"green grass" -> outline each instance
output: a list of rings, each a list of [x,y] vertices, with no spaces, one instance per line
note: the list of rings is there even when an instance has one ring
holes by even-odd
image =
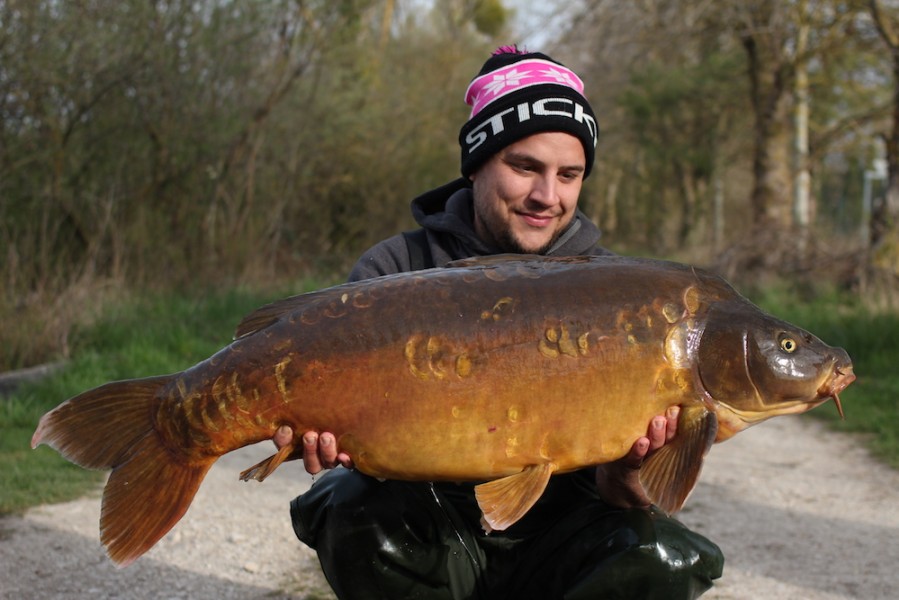
[[[36,504],[63,501],[95,489],[104,474],[87,471],[68,463],[46,445],[31,451],[30,438],[40,417],[64,399],[108,381],[177,372],[202,360],[230,342],[238,321],[253,309],[286,293],[259,294],[242,291],[231,291],[199,297],[173,295],[143,298],[106,311],[100,320],[73,336],[73,360],[63,371],[39,383],[22,388],[12,398],[0,399],[0,513],[17,511]],[[828,420],[836,429],[867,434],[861,438],[885,462],[899,469],[899,435],[893,424],[899,420],[899,377],[893,374],[893,365],[899,363],[899,314],[868,312],[860,303],[831,295],[806,303],[783,291],[770,291],[755,299],[769,312],[808,329],[830,344],[844,347],[853,359],[858,380],[841,395],[847,419],[840,422],[832,403],[809,413]]]
[[[830,345],[843,347],[852,359],[857,380],[840,395],[846,418],[842,422],[832,403],[812,411],[810,415],[827,420],[836,430],[864,434],[862,439],[874,455],[895,468],[899,468],[899,434],[895,425],[899,417],[899,377],[895,365],[899,364],[899,316],[896,312],[872,311],[856,299],[829,295],[817,298],[812,302],[805,302],[782,291],[769,291],[758,299],[759,304],[774,315],[807,329]]]
[[[288,294],[314,288],[307,283],[299,290],[281,293],[263,293],[234,290],[202,297],[174,295],[144,297],[109,309],[93,325],[73,334],[73,359],[62,371],[42,381],[24,386],[9,398],[0,398],[0,514],[18,511],[34,505],[71,499],[95,488],[105,474],[85,470],[64,460],[53,450],[43,445],[32,451],[30,447],[31,436],[41,416],[67,398],[108,381],[171,373],[182,370],[209,356],[232,341],[233,332],[243,316],[265,303]]]

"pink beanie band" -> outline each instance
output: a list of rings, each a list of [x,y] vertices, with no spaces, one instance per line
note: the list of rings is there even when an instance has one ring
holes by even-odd
[[[470,84],[466,92],[465,99],[466,103],[472,106],[471,117],[475,116],[490,103],[516,91],[543,84],[564,86],[574,89],[583,96],[584,86],[582,80],[572,71],[557,63],[546,60],[533,58],[520,61],[475,78]]]

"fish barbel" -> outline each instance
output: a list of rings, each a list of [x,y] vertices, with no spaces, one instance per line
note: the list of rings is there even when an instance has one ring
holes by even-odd
[[[640,479],[653,502],[668,513],[679,509],[696,483],[704,456],[711,445],[771,416],[803,412],[833,398],[842,414],[838,394],[855,379],[849,356],[805,331],[761,311],[720,278],[689,266],[656,260],[615,257],[552,258],[503,256],[461,261],[445,268],[387,276],[307,293],[262,307],[239,324],[235,341],[205,361],[177,374],[105,384],[67,400],[41,418],[31,445],[46,443],[83,468],[112,469],[102,497],[101,538],[112,561],[127,565],[153,546],[186,512],[208,469],[220,455],[272,437],[279,426],[288,425],[299,435],[309,430],[333,432],[360,472],[386,479],[473,481],[486,528],[501,530],[520,519],[541,495],[551,475],[615,460],[625,455],[653,417],[678,404],[681,408],[676,437],[647,459]],[[283,461],[300,455],[302,441],[297,437],[275,455],[241,474],[243,479],[263,479]]]

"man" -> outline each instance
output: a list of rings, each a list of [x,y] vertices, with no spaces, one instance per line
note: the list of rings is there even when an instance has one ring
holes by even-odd
[[[523,519],[504,531],[485,534],[479,524],[480,513],[470,484],[378,481],[348,468],[329,472],[290,506],[297,536],[317,551],[327,579],[340,599],[422,599],[693,598],[704,592],[721,573],[723,559],[717,546],[651,507],[637,476],[644,458],[676,435],[677,408],[651,420],[646,436],[636,440],[630,454],[615,463],[552,477],[544,495]],[[397,235],[374,246],[359,259],[350,276],[350,281],[445,264],[452,260],[507,252],[552,255],[611,254],[598,246],[599,230],[576,208],[582,184],[592,168],[598,131],[593,111],[583,95],[583,84],[576,74],[544,55],[504,46],[494,53],[467,89],[466,100],[472,107],[471,117],[460,132],[463,177],[414,199],[411,211],[423,230],[413,235]],[[339,465],[352,468],[352,457],[340,452],[331,433],[304,432],[304,463],[310,474]],[[276,434],[275,443],[282,447],[295,433],[285,427]]]

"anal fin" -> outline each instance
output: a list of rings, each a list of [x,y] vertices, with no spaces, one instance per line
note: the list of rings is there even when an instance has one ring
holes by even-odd
[[[536,465],[529,465],[522,472],[475,486],[475,496],[483,514],[481,523],[487,533],[504,530],[522,518],[541,496],[547,485],[550,477],[556,469],[554,462]]]
[[[299,457],[298,453],[295,457],[294,453],[297,449],[294,443],[290,443],[280,448],[277,453],[241,472],[239,479],[242,481],[248,481],[252,479],[262,482],[283,463],[288,460]]]
[[[667,513],[673,513],[681,508],[697,482],[705,455],[715,441],[718,429],[718,421],[716,415],[701,405],[682,407],[676,433],[673,440],[654,453],[640,469],[640,480],[651,502]]]

